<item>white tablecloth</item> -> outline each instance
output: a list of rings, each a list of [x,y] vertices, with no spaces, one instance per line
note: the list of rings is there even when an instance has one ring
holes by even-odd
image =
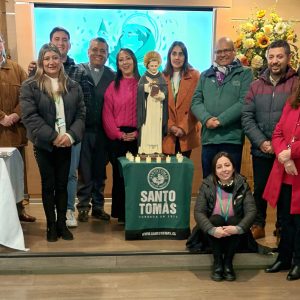
[[[0,244],[1,244],[7,247],[19,250],[27,250],[25,247],[23,232],[18,216],[16,205],[16,203],[22,200],[24,196],[23,166],[23,161],[19,151],[15,148],[0,148]]]

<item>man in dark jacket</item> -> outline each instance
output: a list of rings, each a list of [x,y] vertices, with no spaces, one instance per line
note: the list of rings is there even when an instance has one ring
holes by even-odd
[[[78,184],[77,195],[79,203],[77,205],[78,213],[78,220],[82,222],[88,221],[88,214],[91,206],[90,199],[92,199],[92,216],[99,219],[105,220],[109,220],[110,216],[104,211],[104,187],[106,176],[106,165],[108,160],[107,143],[107,138],[104,132],[102,121],[102,111],[104,98],[104,94],[108,86],[113,80],[115,76],[114,72],[109,68],[104,65],[108,57],[109,50],[107,42],[102,38],[95,38],[90,41],[88,52],[89,62],[81,65],[87,73],[89,80],[89,84],[92,95],[91,100],[87,105],[86,116],[86,130],[83,138],[78,173]]]
[[[251,230],[255,239],[265,237],[265,230],[267,203],[262,197],[263,192],[269,175],[272,168],[275,157],[271,141],[273,131],[277,122],[279,121],[282,111],[287,99],[296,87],[298,80],[297,74],[289,65],[291,54],[289,45],[286,41],[278,40],[270,44],[268,48],[267,55],[268,67],[260,77],[252,83],[246,96],[242,114],[242,125],[245,133],[251,143],[251,150],[253,166],[254,188],[254,196],[257,207],[257,215]]]

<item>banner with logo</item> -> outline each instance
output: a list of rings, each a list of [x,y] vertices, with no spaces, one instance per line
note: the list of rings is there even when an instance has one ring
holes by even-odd
[[[159,163],[154,162],[150,163],[143,161],[139,163],[131,162],[125,158],[120,158],[121,168],[124,177],[125,183],[126,202],[125,207],[126,211],[125,236],[126,240],[139,239],[186,239],[190,233],[190,205],[192,186],[193,173],[194,169],[192,161],[184,157],[183,163],[178,163],[176,159],[172,157],[170,164],[163,161]]]

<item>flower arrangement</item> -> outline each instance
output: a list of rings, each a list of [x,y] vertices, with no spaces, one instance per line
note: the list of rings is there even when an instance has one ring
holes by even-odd
[[[237,51],[237,56],[243,65],[250,66],[253,70],[254,76],[257,77],[260,71],[264,69],[267,65],[267,61],[265,56],[267,48],[272,41],[281,39],[286,41],[290,44],[292,53],[291,62],[291,66],[297,70],[299,64],[298,47],[294,44],[298,39],[291,23],[292,22],[284,21],[273,10],[267,17],[266,10],[258,10],[255,14],[237,28],[238,37],[235,42],[235,46]]]

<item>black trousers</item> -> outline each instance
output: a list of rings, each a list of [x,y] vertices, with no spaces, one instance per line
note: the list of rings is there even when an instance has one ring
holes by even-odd
[[[113,171],[113,175],[112,198],[112,207],[111,216],[115,218],[125,219],[125,190],[124,179],[121,175],[119,168],[119,164],[118,157],[125,156],[128,151],[135,155],[138,153],[137,139],[133,141],[127,142],[120,140],[112,140],[109,142],[110,154],[110,160],[112,165]]]
[[[90,202],[91,197],[94,210],[100,209],[104,207],[104,191],[106,176],[106,166],[108,162],[108,153],[106,136],[101,138],[100,132],[90,132],[86,131],[81,142],[81,149],[78,173],[77,195],[79,202],[77,205],[77,210],[84,210],[88,211],[91,207]]]
[[[222,255],[232,258],[234,255],[236,251],[239,242],[240,236],[241,235],[235,234],[237,235],[233,235],[226,237],[220,238],[216,238],[211,235],[208,235],[211,244],[212,250],[213,255],[219,256]],[[229,217],[227,221],[221,216],[219,215],[212,215],[209,219],[214,226],[216,227],[229,225],[233,225],[233,226],[237,225],[240,221],[240,219],[235,216]]]
[[[45,213],[48,224],[56,222],[56,218],[55,209],[57,213],[57,223],[64,223],[66,219],[67,203],[67,187],[71,156],[71,147],[61,148],[54,147],[52,152],[34,147],[34,154],[39,168],[42,184],[42,200]]]
[[[175,154],[178,154],[176,153],[181,152],[183,156],[188,157],[186,158],[190,158],[192,150],[190,150],[182,152],[181,149],[180,145],[179,138],[176,138],[175,147]]]
[[[253,224],[265,227],[266,222],[267,202],[262,197],[266,184],[274,163],[274,158],[268,158],[252,156],[253,170],[254,187],[254,191],[253,195],[256,203],[257,211],[256,217]],[[277,219],[281,219],[278,216]],[[276,214],[279,215],[279,213]]]
[[[300,266],[300,214],[296,214],[292,215],[290,212],[291,204],[292,188],[290,185],[282,184],[279,200],[277,206],[277,210],[279,210],[281,215],[281,225],[282,229],[280,242],[278,248],[279,255],[278,256],[278,260],[282,261],[286,264],[290,264],[293,259],[293,263]]]

